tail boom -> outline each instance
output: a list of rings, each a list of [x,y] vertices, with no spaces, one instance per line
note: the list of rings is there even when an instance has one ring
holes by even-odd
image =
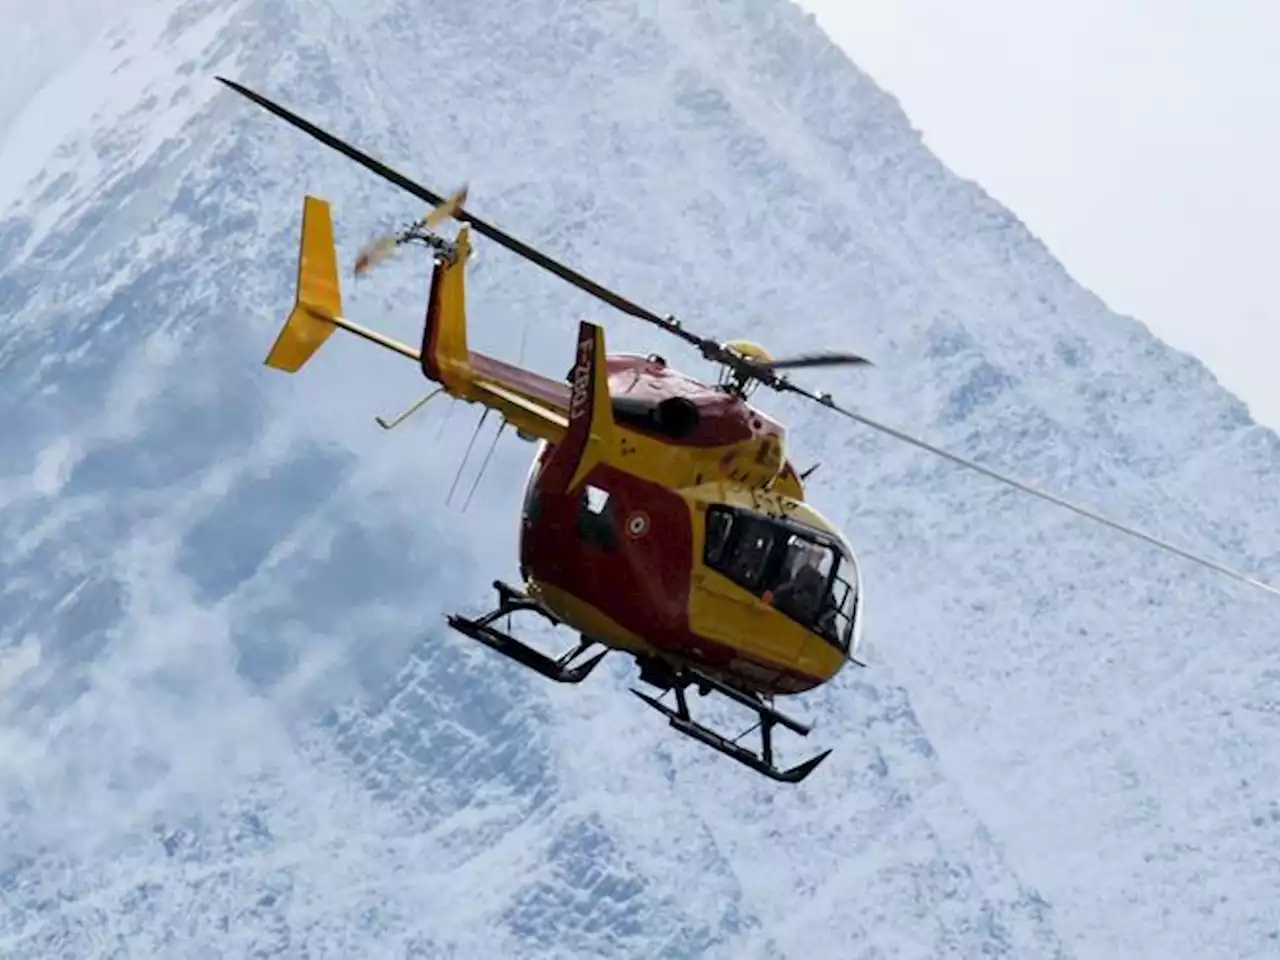
[[[470,252],[469,229],[464,226],[446,254],[435,259],[420,351],[342,316],[342,300],[330,204],[319,197],[307,196],[304,201],[295,303],[265,361],[268,366],[293,374],[303,367],[338,327],[367,341],[415,361],[428,379],[438,383],[454,398],[483,405],[496,411],[523,435],[542,438],[558,445],[564,440],[573,419],[566,415],[572,393],[559,383],[534,372],[468,350],[464,271]],[[584,454],[592,448],[579,439],[574,444]],[[603,342],[600,346],[600,374],[603,374]],[[578,417],[585,424],[589,417],[581,410]]]

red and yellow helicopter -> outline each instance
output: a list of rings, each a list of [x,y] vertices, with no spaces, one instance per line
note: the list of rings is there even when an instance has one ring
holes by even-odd
[[[634,656],[643,681],[662,691],[662,698],[632,690],[679,730],[773,779],[796,783],[813,772],[830,750],[783,771],[773,761],[773,731],[778,725],[804,736],[810,729],[774,708],[774,695],[802,693],[830,680],[858,655],[865,611],[859,564],[846,537],[805,500],[804,477],[786,456],[784,427],[747,401],[757,385],[807,397],[834,412],[1169,551],[1276,594],[1276,588],[863,416],[791,382],[782,370],[868,362],[855,354],[821,353],[778,359],[748,341],[716,342],[638,306],[465,211],[466,189],[448,198],[437,195],[288,110],[235,82],[218,77],[222,83],[433,207],[428,215],[361,252],[355,268],[361,273],[402,245],[418,242],[431,250],[434,264],[420,350],[344,318],[330,205],[309,195],[304,202],[295,304],[265,362],[273,368],[296,373],[338,328],[411,359],[440,387],[408,412],[440,392],[496,412],[525,439],[541,441],[523,499],[520,556],[523,590],[496,581],[497,606],[483,617],[448,616],[452,628],[555,681],[578,684],[612,650]],[[582,321],[567,384],[468,348],[464,273],[473,230],[625,313],[680,338],[722,369],[718,384],[706,384],[672,369],[661,356],[608,355],[601,327]],[[754,752],[691,717],[688,688],[728,697],[757,714],[761,750]],[[514,638],[495,623],[521,611],[570,627],[581,641],[555,660]],[[450,219],[462,224],[453,240],[436,231]]]

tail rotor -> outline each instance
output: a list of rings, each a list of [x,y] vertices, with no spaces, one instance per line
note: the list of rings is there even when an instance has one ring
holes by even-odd
[[[379,263],[391,257],[400,245],[415,240],[421,240],[430,235],[435,228],[449,218],[455,217],[467,199],[468,185],[464,184],[461,188],[429,211],[422,217],[408,225],[400,232],[383,235],[366,244],[358,253],[354,265],[355,276],[363,276]]]

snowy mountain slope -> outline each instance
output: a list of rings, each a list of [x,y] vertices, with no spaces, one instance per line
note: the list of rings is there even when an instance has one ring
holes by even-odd
[[[7,126],[41,87],[57,75],[62,65],[84,53],[102,31],[126,13],[138,7],[140,3],[133,0],[123,3],[118,0],[47,0],[39,4],[8,4],[3,11],[5,28],[0,37],[0,142],[5,138]]]
[[[21,425],[1,448],[3,716],[0,946],[8,957],[133,953],[386,956],[1264,956],[1275,943],[1277,868],[1267,857],[1277,776],[1268,752],[1276,607],[1223,581],[790,403],[765,401],[792,419],[800,459],[823,458],[813,497],[854,535],[867,564],[874,670],[846,676],[799,708],[820,720],[813,739],[838,750],[802,789],[782,792],[672,736],[625,697],[625,663],[575,692],[550,689],[439,630],[444,611],[486,603],[489,579],[513,575],[514,518],[529,447],[503,441],[467,515],[440,508],[475,417],[438,411],[386,438],[368,420],[415,397],[415,371],[339,338],[297,379],[259,367],[291,295],[301,193],[333,200],[344,262],[374,230],[418,212],[413,203],[216,88],[215,71],[242,78],[442,189],[469,178],[474,208],[639,299],[715,335],[751,335],[783,350],[822,344],[869,351],[880,368],[860,379],[813,378],[876,413],[1276,576],[1275,444],[1205,372],[1083,293],[1013,219],[928,156],[895,107],[787,4],[569,4],[556,7],[365,5],[244,1],[148,6],[44,90],[12,129],[35,131],[55,95],[82,108],[53,143],[8,140],[0,159],[41,156],[36,188],[3,187],[14,201],[0,228],[5,423]],[[603,309],[487,247],[472,274],[478,344],[562,372],[577,315]],[[413,339],[425,290],[425,265],[407,262],[347,291],[349,313]],[[660,349],[681,366],[700,367],[633,323],[608,317],[613,348]]]

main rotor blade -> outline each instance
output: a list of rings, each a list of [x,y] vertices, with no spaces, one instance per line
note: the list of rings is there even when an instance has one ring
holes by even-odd
[[[816,352],[814,353],[800,354],[767,361],[755,361],[756,365],[769,370],[848,365],[873,365],[869,359],[855,354],[839,352]]]
[[[673,317],[664,318],[618,294],[475,216],[459,206],[453,213],[454,218],[470,224],[475,231],[624,313],[654,325],[701,349],[719,347],[715,342],[686,331]],[[327,132],[282,106],[232,80],[217,75],[218,81],[272,113],[386,180],[436,207],[446,202],[444,198],[346,142]]]
[[[827,394],[819,395],[788,383],[785,389],[813,400],[850,419],[957,464],[985,475],[999,482],[1041,499],[1065,508],[1077,514],[1250,585],[1280,596],[1280,589],[1232,568],[1136,528],[1112,519],[1089,508],[1084,507],[1010,476],[945,450],[895,428],[838,405]]]

